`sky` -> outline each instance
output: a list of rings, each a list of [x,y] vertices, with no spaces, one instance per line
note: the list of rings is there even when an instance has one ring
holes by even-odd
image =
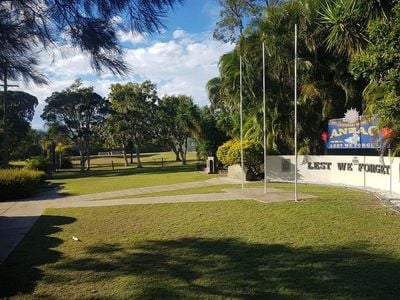
[[[132,69],[132,73],[126,78],[117,77],[107,71],[101,74],[96,74],[91,68],[88,56],[66,45],[61,48],[54,49],[51,53],[40,52],[40,70],[50,79],[50,84],[46,86],[25,85],[20,83],[20,89],[36,96],[39,101],[32,124],[34,129],[44,129],[44,123],[40,116],[44,106],[44,100],[55,91],[60,91],[71,85],[75,79],[81,78],[85,86],[93,86],[95,91],[104,97],[108,96],[109,88],[112,83],[139,82],[150,80],[157,85],[158,91],[160,96],[167,94],[184,94],[192,96],[196,104],[203,106],[209,104],[205,87],[208,80],[218,75],[218,60],[221,55],[233,49],[233,45],[213,40],[212,33],[219,16],[219,9],[218,0],[185,0],[183,4],[175,7],[163,21],[165,28],[161,34],[155,34],[151,36],[142,36],[120,33],[120,40],[125,50],[125,59]]]

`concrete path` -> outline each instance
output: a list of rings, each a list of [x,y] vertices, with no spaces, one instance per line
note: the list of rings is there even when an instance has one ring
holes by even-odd
[[[104,200],[105,199],[123,197],[148,193],[177,190],[201,187],[225,184],[237,184],[241,181],[225,177],[221,177],[203,181],[141,188],[118,191],[93,194],[88,195],[50,198],[48,194],[40,195],[25,201],[5,202],[0,203],[0,263],[2,263],[27,233],[46,208],[85,207],[111,206],[118,205],[141,204],[170,203],[209,201],[248,200],[256,200],[264,202],[272,202],[293,200],[293,193],[270,188],[267,195],[263,194],[262,188],[238,189],[230,189],[220,193],[197,194],[170,196],[149,197],[143,198],[131,198]],[[310,195],[300,194],[301,199],[314,197]]]

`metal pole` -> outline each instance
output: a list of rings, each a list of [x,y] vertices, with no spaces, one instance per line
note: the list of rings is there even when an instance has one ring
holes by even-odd
[[[8,83],[7,80],[8,67],[6,61],[4,64],[4,77],[3,82],[4,86],[3,95],[3,167],[7,168],[8,164],[8,138],[7,121],[7,117],[6,119],[7,113],[6,100]]]
[[[267,165],[266,144],[266,80],[265,75],[266,77],[265,62],[265,44],[263,41],[262,45],[262,49],[263,53],[262,58],[263,56],[263,137],[264,157],[264,194],[268,193],[267,192]]]
[[[389,172],[390,178],[390,193],[392,193],[392,163],[391,152],[391,148],[388,149],[389,163],[389,170],[390,174]]]
[[[298,158],[297,149],[297,24],[295,24],[295,52],[294,73],[294,115],[295,113],[294,120],[295,124],[294,125],[294,136],[295,166],[295,201],[298,201],[297,184],[297,162]]]
[[[242,84],[242,57],[240,54],[240,137],[241,155],[241,159],[242,179],[242,190],[244,187],[244,176],[245,178],[244,169],[244,164],[243,145],[243,103]]]

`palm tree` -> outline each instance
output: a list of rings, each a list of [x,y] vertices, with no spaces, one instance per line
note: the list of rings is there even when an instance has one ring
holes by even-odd
[[[321,7],[320,14],[320,23],[325,26],[326,36],[326,45],[328,50],[338,54],[345,55],[350,57],[364,49],[369,42],[367,36],[366,30],[370,21],[376,19],[386,19],[388,14],[392,8],[395,1],[387,0],[366,1],[350,0],[340,0],[338,1],[329,1]]]

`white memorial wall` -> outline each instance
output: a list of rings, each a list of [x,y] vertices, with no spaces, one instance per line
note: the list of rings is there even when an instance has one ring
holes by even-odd
[[[391,158],[387,157],[381,158],[378,156],[332,156],[328,155],[320,156],[311,155],[309,156],[298,156],[298,182],[350,186],[372,188],[400,194],[400,158]],[[294,181],[295,156],[267,156],[267,179],[274,181]]]

